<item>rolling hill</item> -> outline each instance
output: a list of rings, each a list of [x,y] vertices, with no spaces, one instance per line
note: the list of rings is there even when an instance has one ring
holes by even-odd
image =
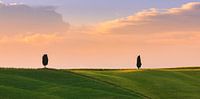
[[[159,69],[131,70],[65,70],[43,69],[0,69],[0,99],[54,99],[146,99],[144,98],[161,99],[181,98],[188,99],[200,99],[199,91],[200,93],[200,68],[179,68],[173,69]]]

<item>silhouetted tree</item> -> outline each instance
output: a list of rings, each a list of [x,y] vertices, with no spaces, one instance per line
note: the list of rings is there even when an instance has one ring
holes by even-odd
[[[42,58],[42,62],[44,66],[45,69],[48,64],[48,55],[46,54],[44,54]]]
[[[140,54],[137,58],[137,64],[136,64],[138,69],[140,69],[142,65],[141,60]]]

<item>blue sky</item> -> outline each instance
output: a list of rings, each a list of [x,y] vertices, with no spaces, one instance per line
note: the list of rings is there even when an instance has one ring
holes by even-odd
[[[179,7],[184,4],[190,2],[200,1],[200,0],[2,0],[3,2],[8,3],[23,3],[28,5],[37,6],[55,6],[57,7],[57,11],[63,15],[64,20],[74,25],[85,25],[92,24],[100,22],[128,16],[145,9],[154,8],[164,9],[169,8]]]

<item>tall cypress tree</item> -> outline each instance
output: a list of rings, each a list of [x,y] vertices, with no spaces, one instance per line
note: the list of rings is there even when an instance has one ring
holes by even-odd
[[[137,64],[136,64],[138,69],[140,69],[142,65],[140,54],[137,58]]]
[[[46,54],[44,54],[42,58],[42,63],[44,66],[45,69],[48,64],[48,55]]]

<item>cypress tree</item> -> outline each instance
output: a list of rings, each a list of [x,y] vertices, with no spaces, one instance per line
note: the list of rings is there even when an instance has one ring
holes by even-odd
[[[44,54],[42,58],[42,63],[44,66],[45,69],[48,64],[48,55],[46,54]]]
[[[137,58],[137,64],[136,64],[138,69],[140,69],[142,65],[140,54]]]

